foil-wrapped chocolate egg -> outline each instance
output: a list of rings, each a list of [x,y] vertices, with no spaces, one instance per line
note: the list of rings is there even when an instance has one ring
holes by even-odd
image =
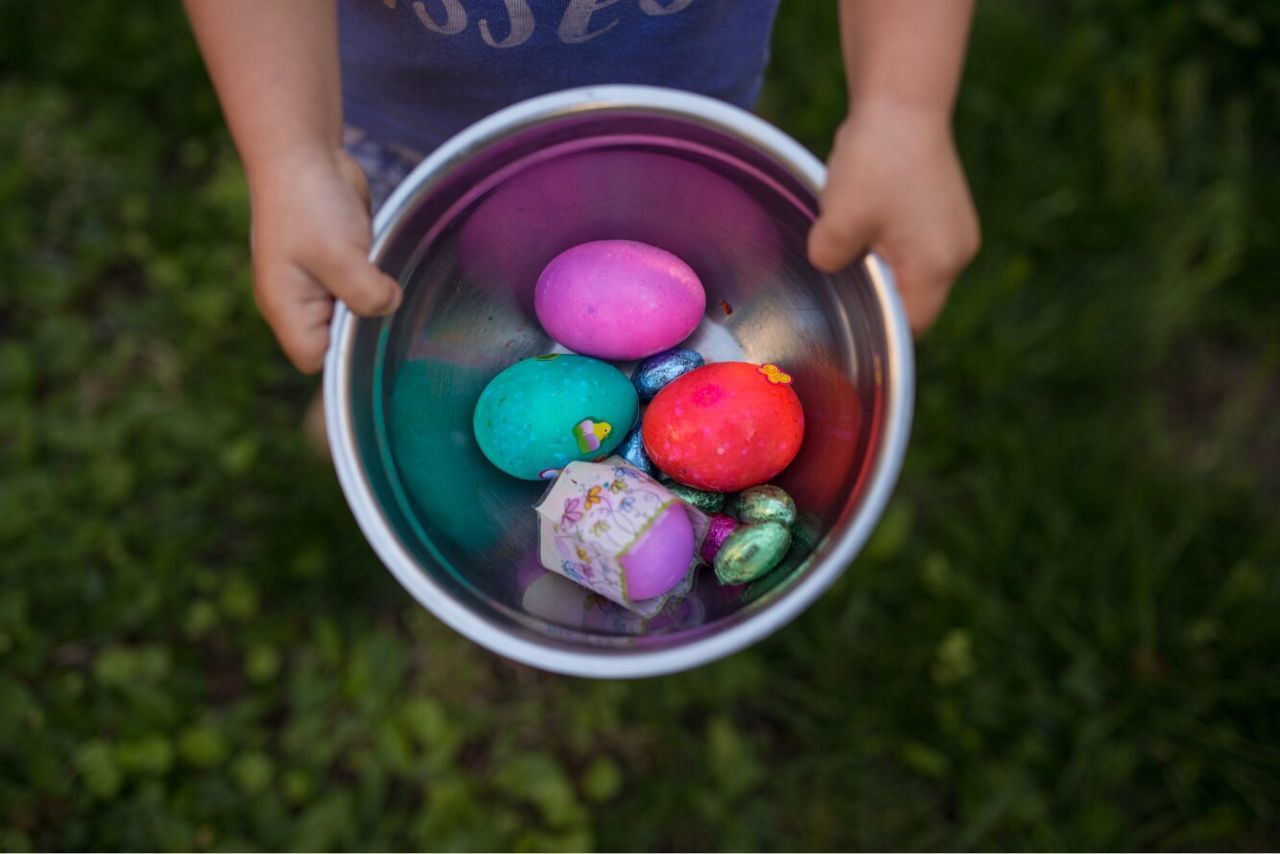
[[[714,564],[715,558],[726,540],[739,526],[738,521],[731,516],[721,513],[712,513],[708,518],[708,526],[699,550],[699,555],[706,564]]]
[[[735,514],[742,523],[755,524],[766,522],[776,522],[789,527],[795,522],[797,510],[794,500],[782,488],[772,485],[761,485],[744,490],[738,498],[735,507]]]
[[[620,457],[635,468],[652,477],[656,476],[657,472],[644,447],[642,433],[639,426],[632,430],[614,452]]]
[[[726,504],[727,496],[722,493],[702,490],[671,480],[665,480],[664,485],[683,502],[707,513],[713,513],[721,511]]]
[[[788,528],[776,522],[767,522],[756,525],[745,525],[732,532],[725,540],[714,560],[714,569],[718,580],[724,584],[742,584],[760,578],[775,568],[782,560],[790,546],[791,534]]]
[[[815,549],[823,537],[821,520],[815,514],[800,512],[791,527],[793,539],[794,551],[800,551],[806,557]]]
[[[637,365],[632,374],[632,381],[641,402],[649,402],[664,387],[676,379],[704,365],[705,361],[699,353],[691,349],[676,347],[646,358]]]

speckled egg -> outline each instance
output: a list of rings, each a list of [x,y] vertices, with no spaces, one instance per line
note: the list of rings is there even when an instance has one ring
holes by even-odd
[[[664,387],[679,377],[704,365],[705,361],[699,353],[691,349],[676,347],[646,358],[637,365],[632,374],[632,380],[641,401],[648,402]]]
[[[637,419],[638,399],[628,378],[611,365],[584,356],[551,354],[527,359],[505,369],[485,387],[476,405],[472,426],[481,451],[496,467],[518,478],[529,480],[547,479],[573,460],[592,460],[608,455],[623,441]]]
[[[713,564],[716,556],[726,540],[739,526],[738,521],[731,516],[721,513],[712,513],[708,518],[708,527],[699,548],[699,557],[708,564]]]
[[[787,467],[799,452],[804,432],[804,414],[790,377],[776,365],[727,362],[708,365],[681,376],[660,391],[646,411],[643,421],[644,445],[653,464],[680,483],[715,492],[734,492],[767,482]]]
[[[722,584],[743,584],[762,577],[776,567],[786,554],[791,542],[791,534],[788,528],[775,522],[768,522],[757,525],[745,525],[732,532],[725,540],[715,557],[714,566],[716,577]]]
[[[751,524],[766,522],[776,522],[790,527],[796,519],[797,510],[794,499],[779,487],[767,484],[746,489],[739,495],[735,507],[735,514],[740,521]]]
[[[535,310],[541,324],[552,338],[573,351],[598,358],[621,361],[645,358],[682,342],[698,325],[706,308],[705,291],[694,270],[673,254],[650,245],[628,240],[606,240],[580,244],[557,255],[540,274],[535,289]]]

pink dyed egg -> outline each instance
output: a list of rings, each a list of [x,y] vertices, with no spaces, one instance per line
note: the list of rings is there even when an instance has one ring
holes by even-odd
[[[706,300],[704,288],[692,268],[671,253],[646,244],[625,240],[606,240],[580,244],[557,255],[540,274],[535,291],[535,309],[540,322],[553,339],[577,353],[615,361],[641,359],[677,345],[696,329],[705,311]]]
[[[626,593],[631,600],[640,601],[657,597],[670,591],[681,581],[688,571],[693,558],[695,542],[692,526],[683,505],[676,501],[666,509],[629,552],[618,560],[624,569]]]

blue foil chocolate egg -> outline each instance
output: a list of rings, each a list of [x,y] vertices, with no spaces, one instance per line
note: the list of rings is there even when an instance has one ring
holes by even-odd
[[[646,358],[637,365],[632,374],[632,381],[641,402],[649,401],[665,386],[679,377],[704,365],[705,361],[699,353],[691,349],[676,347]]]
[[[644,448],[641,428],[637,427],[629,433],[615,453],[631,465],[645,474],[654,477],[657,473]]]

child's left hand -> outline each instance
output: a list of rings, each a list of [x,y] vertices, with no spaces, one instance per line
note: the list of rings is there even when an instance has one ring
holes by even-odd
[[[809,256],[814,265],[830,273],[844,268],[868,248],[877,251],[893,269],[912,328],[919,333],[929,327],[940,312],[956,277],[976,254],[981,240],[977,215],[952,137],[949,117],[891,101],[868,101],[859,106],[839,128],[828,164],[828,180],[821,199],[821,213],[809,236]]]

